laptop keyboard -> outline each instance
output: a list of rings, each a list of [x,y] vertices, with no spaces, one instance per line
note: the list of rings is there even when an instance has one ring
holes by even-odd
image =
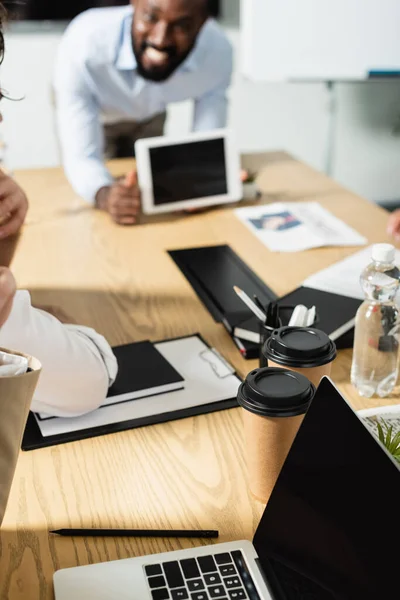
[[[160,563],[149,564],[144,567],[146,578],[153,600],[260,600],[259,596],[252,581],[241,551],[233,551],[179,560]]]

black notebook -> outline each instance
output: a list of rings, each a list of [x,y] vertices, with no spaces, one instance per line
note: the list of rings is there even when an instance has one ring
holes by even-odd
[[[278,305],[294,306],[301,304],[309,308],[316,307],[317,320],[314,324],[315,327],[325,332],[335,342],[344,336],[354,328],[355,317],[362,300],[354,298],[303,286],[278,299]],[[234,335],[240,338],[256,343],[260,343],[260,337],[259,330],[260,324],[256,317],[244,321],[236,326],[234,330]],[[282,324],[287,325],[290,317],[285,310],[285,315],[282,319]]]
[[[104,405],[151,396],[184,388],[184,379],[175,369],[161,354],[149,340],[120,346],[112,348],[118,363],[118,373],[114,384],[110,387]]]
[[[260,348],[259,343],[255,343],[244,339],[239,339],[238,337],[232,336],[232,339],[242,356],[244,358],[248,360],[251,359],[255,359],[259,358],[260,354]]]
[[[241,340],[251,342],[255,344],[260,344],[260,321],[255,316],[251,316],[234,327],[233,335]]]

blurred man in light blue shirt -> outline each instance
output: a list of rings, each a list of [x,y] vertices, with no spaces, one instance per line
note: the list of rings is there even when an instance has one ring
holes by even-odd
[[[135,139],[163,134],[166,107],[170,103],[194,99],[193,130],[209,130],[226,126],[227,112],[227,93],[232,71],[232,52],[230,44],[218,24],[208,16],[208,0],[131,0],[132,5],[127,7],[93,9],[81,14],[69,26],[61,43],[55,70],[55,85],[58,127],[66,175],[76,192],[89,202],[110,213],[115,221],[122,224],[135,224],[140,205],[140,198],[135,171],[128,173],[123,181],[115,181],[104,164],[104,159],[133,153]]]

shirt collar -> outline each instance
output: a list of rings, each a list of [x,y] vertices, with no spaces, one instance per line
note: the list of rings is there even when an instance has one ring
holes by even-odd
[[[137,67],[137,62],[133,51],[132,42],[132,30],[133,14],[132,12],[126,16],[123,21],[121,31],[115,62],[117,69],[122,70],[135,70]]]
[[[202,53],[205,46],[206,40],[206,33],[209,22],[209,20],[207,20],[199,32],[193,48],[188,56],[178,69],[178,71],[183,71],[192,72],[196,71],[199,67]]]
[[[196,44],[189,54],[185,60],[180,66],[178,70],[186,71],[188,72],[192,72],[196,70],[198,66],[198,62],[197,55],[196,51],[197,43]]]

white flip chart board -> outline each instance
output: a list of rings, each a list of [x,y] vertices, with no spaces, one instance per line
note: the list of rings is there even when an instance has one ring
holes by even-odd
[[[242,73],[249,78],[258,81],[322,80],[343,81],[350,80],[354,81],[363,80],[373,76],[400,76],[400,0],[241,0],[241,43]]]

